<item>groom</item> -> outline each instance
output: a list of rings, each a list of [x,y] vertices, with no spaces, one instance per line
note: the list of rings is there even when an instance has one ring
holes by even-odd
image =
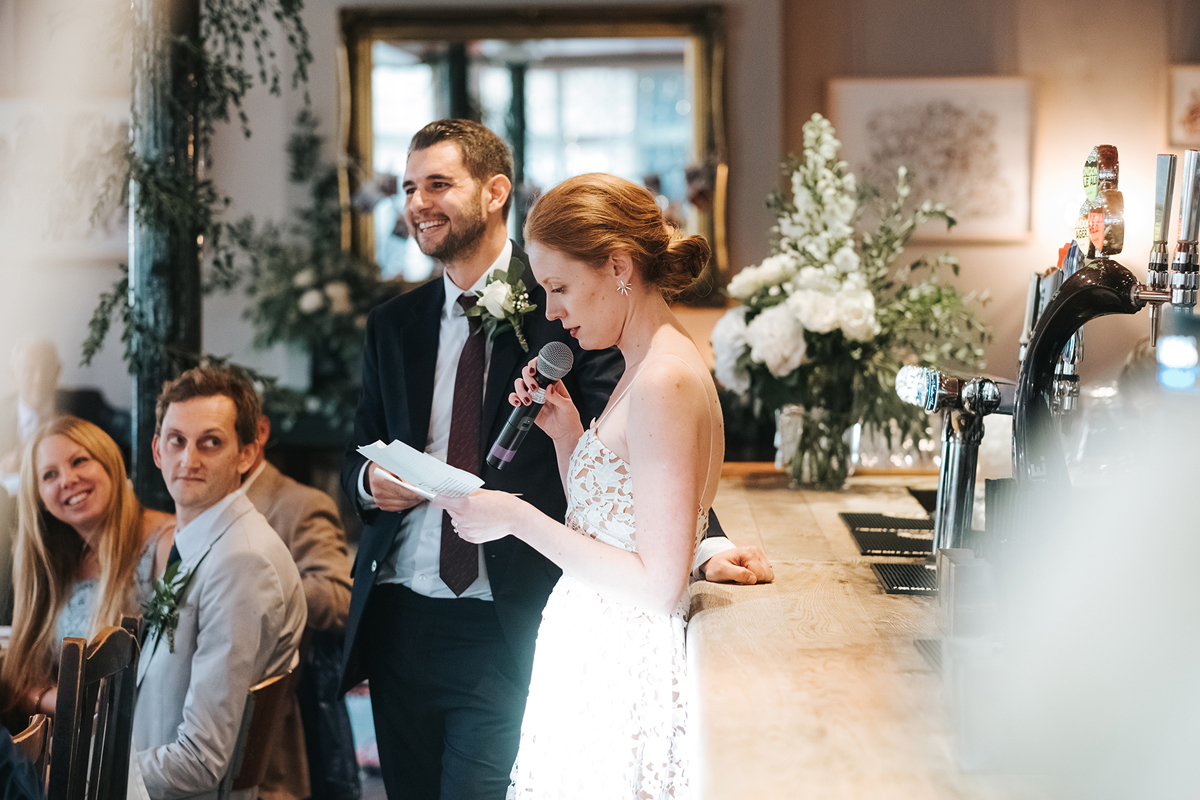
[[[342,473],[342,487],[366,524],[357,557],[344,656],[342,691],[369,678],[383,778],[389,799],[504,798],[516,752],[541,611],[560,573],[552,563],[513,536],[476,547],[457,538],[443,513],[399,485],[357,453],[356,446],[395,439],[481,476],[489,488],[516,493],[555,519],[563,519],[566,505],[553,442],[535,426],[505,471],[488,468],[483,459],[509,414],[508,396],[523,366],[549,341],[567,342],[575,353],[574,367],[563,381],[586,423],[602,411],[625,366],[617,350],[582,351],[559,323],[544,318],[545,295],[529,270],[525,253],[507,238],[506,221],[511,202],[512,160],[504,143],[482,125],[462,120],[441,120],[424,127],[411,141],[404,180],[405,219],[421,250],[444,264],[444,276],[379,307],[368,318],[364,351],[363,386],[353,438]],[[524,350],[511,330],[488,340],[476,318],[463,315],[494,269],[508,269],[511,257],[521,261],[530,302],[538,307],[519,323],[530,350]],[[770,569],[756,548],[736,550],[724,539],[706,541],[707,556],[720,549],[722,568],[768,580]]]

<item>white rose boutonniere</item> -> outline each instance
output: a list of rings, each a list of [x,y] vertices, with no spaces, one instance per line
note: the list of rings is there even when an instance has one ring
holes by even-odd
[[[525,266],[519,259],[512,258],[507,270],[496,270],[489,277],[483,290],[476,292],[478,300],[476,305],[464,313],[467,317],[481,316],[483,326],[490,339],[509,329],[513,331],[524,351],[529,352],[529,346],[524,336],[522,325],[524,315],[536,309],[536,305],[529,302],[527,289],[523,281]]]

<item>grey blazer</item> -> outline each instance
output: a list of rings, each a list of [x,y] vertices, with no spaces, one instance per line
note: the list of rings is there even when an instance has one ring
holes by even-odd
[[[240,492],[217,519],[196,551],[184,554],[183,568],[194,572],[180,610],[174,653],[170,653],[166,637],[147,637],[138,671],[139,692],[134,717],[133,744],[147,790],[153,800],[193,797],[216,798],[216,789],[231,760],[249,687],[260,681],[285,671],[293,664],[306,622],[306,603],[298,571],[284,543],[244,494]]]

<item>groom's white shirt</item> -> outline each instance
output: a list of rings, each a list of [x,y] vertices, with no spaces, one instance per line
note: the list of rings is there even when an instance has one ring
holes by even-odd
[[[173,654],[169,650],[167,637],[147,636],[139,669],[133,736],[137,761],[150,797],[156,800],[190,797],[216,798],[216,788],[230,763],[249,687],[292,666],[306,622],[307,608],[297,567],[282,540],[239,489],[196,517],[175,535],[184,570],[193,574],[180,607]]]

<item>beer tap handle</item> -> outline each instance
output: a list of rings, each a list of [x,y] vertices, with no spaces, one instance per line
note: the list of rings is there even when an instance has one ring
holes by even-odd
[[[1015,400],[1016,384],[1011,381],[979,377],[966,379],[950,376],[933,369],[909,365],[899,369],[895,383],[897,395],[905,402],[921,407],[928,412],[950,409],[961,410],[974,415],[983,416],[994,413],[1011,414]]]
[[[1172,154],[1158,154],[1156,162],[1156,182],[1154,227],[1153,231],[1154,241],[1150,255],[1147,276],[1147,288],[1156,291],[1166,291],[1169,286],[1168,270],[1170,266],[1169,235],[1169,225],[1175,178],[1176,164],[1176,156]],[[1161,304],[1156,302],[1149,305],[1151,347],[1156,346],[1161,316]]]
[[[1171,266],[1172,272],[1170,285],[1172,305],[1178,309],[1195,307],[1197,295],[1197,275],[1200,268],[1197,258],[1197,234],[1200,227],[1200,151],[1186,150],[1181,177],[1180,206],[1178,238]]]
[[[1024,361],[1027,348],[1036,320],[1036,316],[1038,308],[1038,296],[1040,284],[1040,275],[1036,272],[1031,274],[1028,286],[1024,320],[1021,335],[1019,339],[1019,361]]]

